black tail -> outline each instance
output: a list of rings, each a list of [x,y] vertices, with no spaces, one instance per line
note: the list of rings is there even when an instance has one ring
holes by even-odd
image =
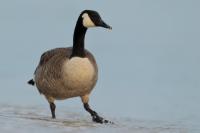
[[[27,82],[27,83],[33,86],[35,85],[35,83],[33,79],[32,79]]]

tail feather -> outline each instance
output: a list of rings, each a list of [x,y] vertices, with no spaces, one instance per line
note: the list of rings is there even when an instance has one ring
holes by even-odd
[[[33,86],[35,85],[35,81],[32,79],[27,82],[27,83]]]

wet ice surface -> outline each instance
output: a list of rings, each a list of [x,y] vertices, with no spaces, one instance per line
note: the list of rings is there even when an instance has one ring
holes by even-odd
[[[80,113],[73,113],[73,109],[63,110],[59,110],[59,116],[54,120],[51,119],[49,113],[46,108],[42,107],[12,106],[5,105],[1,105],[0,112],[0,132],[3,133],[28,133],[26,132],[33,133],[44,132],[53,133],[57,132],[62,133],[91,133],[95,132],[114,133],[172,133],[199,133],[200,129],[197,122],[178,121],[174,122],[158,121],[142,120],[126,118],[109,118],[110,120],[115,122],[115,124],[97,124],[92,122],[89,115]]]

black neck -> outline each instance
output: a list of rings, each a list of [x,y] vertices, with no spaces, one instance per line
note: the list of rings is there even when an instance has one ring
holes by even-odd
[[[76,25],[74,33],[73,42],[73,46],[72,53],[71,57],[85,57],[85,53],[84,44],[85,36],[87,29],[88,28],[85,28],[82,24],[82,18],[79,18]]]

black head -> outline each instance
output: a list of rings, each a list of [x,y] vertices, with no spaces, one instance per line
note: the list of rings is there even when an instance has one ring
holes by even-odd
[[[81,13],[80,17],[82,17],[82,22],[83,26],[87,28],[92,27],[102,27],[110,29],[112,29],[112,27],[105,23],[101,18],[98,12],[90,10],[85,10]]]

